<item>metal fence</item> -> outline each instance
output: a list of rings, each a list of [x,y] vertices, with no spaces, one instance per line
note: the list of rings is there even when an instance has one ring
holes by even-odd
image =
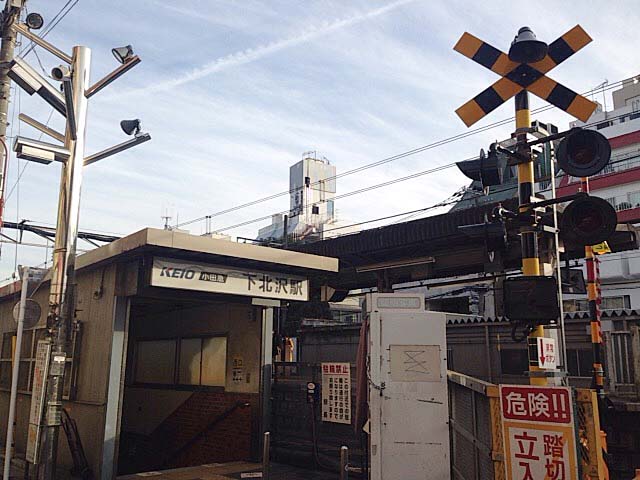
[[[499,405],[497,397],[497,386],[456,372],[448,371],[448,378],[451,462],[452,480],[491,480],[504,478],[502,462],[501,448],[502,444]]]
[[[337,476],[340,459],[340,446],[348,446],[351,466],[365,469],[366,459],[363,447],[366,443],[364,433],[355,433],[353,425],[327,422],[321,421],[321,404],[312,405],[307,400],[307,384],[314,381],[321,390],[322,376],[321,363],[291,362],[275,362],[274,367],[274,380],[272,386],[272,416],[271,420],[272,448],[272,458],[278,462],[335,471]],[[350,418],[354,418],[356,369],[351,363],[351,376],[352,410]]]
[[[632,344],[632,336],[630,331],[614,331],[607,334],[610,368],[610,389],[615,392],[624,394],[626,389],[631,391],[627,393],[633,393],[634,388],[634,360]]]

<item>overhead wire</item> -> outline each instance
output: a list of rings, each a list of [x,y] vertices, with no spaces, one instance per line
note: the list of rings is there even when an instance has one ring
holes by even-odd
[[[335,196],[329,200],[336,200],[367,192],[373,190],[419,177],[447,169],[455,166],[455,162],[423,171],[415,173],[409,175],[366,187],[356,190]],[[270,214],[265,216],[257,218],[226,227],[215,229],[214,232],[218,233],[254,223],[271,218],[274,214]],[[304,210],[308,210],[314,206],[316,206],[326,202],[328,200],[320,200],[322,201],[315,202],[306,206]],[[285,210],[275,214],[276,215],[282,215],[288,213],[290,210]],[[467,160],[473,159],[473,157]]]
[[[67,0],[67,1],[54,17],[51,20],[40,37],[44,39],[48,35],[69,13],[77,4],[80,0]],[[26,47],[26,51],[24,53],[20,53],[24,59],[30,52],[34,50],[36,45],[32,40],[29,45]],[[69,7],[67,10],[67,5]]]
[[[367,164],[361,166],[321,180],[325,182],[333,180],[379,166],[447,144],[509,123],[513,121],[514,117],[512,116],[502,120],[455,135],[420,147]],[[176,223],[175,228],[177,228],[225,214],[242,209],[292,193],[292,189],[280,192],[248,202],[180,223]],[[606,89],[598,87],[582,94],[587,95],[594,91],[603,92],[618,87],[629,79],[625,79],[609,84]],[[532,110],[532,113],[540,113],[551,109],[558,108],[550,104]],[[317,185],[322,183],[319,181],[311,184],[310,186]],[[298,191],[306,187],[298,187]]]
[[[478,158],[475,156],[466,159],[439,166],[434,168],[412,174],[377,184],[336,196],[328,200],[335,200],[351,196],[387,186],[416,178],[443,170],[449,168],[453,167],[460,161],[472,160]],[[245,226],[272,218],[273,215],[283,215],[289,213],[289,210],[284,210],[274,214],[273,213],[231,225],[220,228],[213,229],[214,232],[218,233]],[[326,199],[305,206],[306,210],[313,207],[326,202]],[[607,121],[615,120],[623,117],[629,114],[623,114],[612,117],[608,117]],[[584,128],[602,123],[602,121],[585,124]],[[495,193],[512,189],[516,186],[510,186],[503,189],[498,189]],[[552,104],[551,108],[555,108]]]

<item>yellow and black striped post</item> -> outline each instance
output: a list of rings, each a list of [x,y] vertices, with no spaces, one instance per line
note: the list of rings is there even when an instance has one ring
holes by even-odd
[[[587,274],[587,289],[593,357],[592,386],[596,391],[599,398],[603,398],[604,394],[604,373],[602,359],[602,340],[601,321],[600,302],[601,297],[600,293],[598,260],[593,251],[592,246],[585,246],[585,258]],[[581,190],[586,193],[589,193],[589,184],[587,178],[582,178],[581,185]]]
[[[522,273],[526,276],[540,276],[540,270],[537,233],[534,224],[534,218],[531,218],[530,225],[522,228],[521,233],[522,267]],[[531,126],[528,92],[524,90],[515,95],[517,153],[524,156],[531,158],[530,148],[527,144],[527,133]],[[532,159],[528,162],[518,164],[518,193],[520,206],[531,203],[534,192],[534,164]],[[539,367],[530,364],[529,370],[532,374],[530,380],[530,385],[548,385],[545,377],[534,376],[536,372],[542,371]],[[544,337],[544,329],[541,325],[535,327],[530,337]]]

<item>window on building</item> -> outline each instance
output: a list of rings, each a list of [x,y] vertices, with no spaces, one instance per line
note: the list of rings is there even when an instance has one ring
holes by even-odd
[[[567,368],[569,376],[586,377],[592,377],[593,361],[593,353],[591,349],[567,349]]]
[[[623,295],[621,296],[615,296],[603,297],[600,307],[601,310],[624,309],[630,309],[630,295]],[[589,304],[587,299],[563,299],[563,305],[565,313],[576,312],[589,312]]]
[[[640,98],[634,98],[636,99],[632,99],[631,103],[632,111],[635,112],[640,112]]]
[[[331,312],[333,320],[337,322],[344,323],[361,323],[361,312],[357,311],[349,310],[332,310]]]
[[[175,366],[176,340],[150,340],[148,341],[138,341],[136,351],[136,362],[135,377],[137,383],[170,384],[174,383],[175,372],[174,368]]]
[[[601,310],[622,309],[630,309],[630,295],[623,295],[621,296],[602,297]]]
[[[503,374],[508,374],[521,375],[523,372],[528,371],[529,365],[528,352],[526,348],[517,349],[511,348],[506,349],[504,348],[500,350],[501,370]]]
[[[47,334],[45,328],[23,330],[18,379],[18,392],[30,395],[33,385],[33,373],[35,366],[38,341],[43,340]],[[5,332],[2,336],[2,343],[0,351],[0,390],[9,390],[11,386],[12,368],[12,361],[15,349],[16,339],[16,332]],[[65,368],[65,382],[63,392],[64,399],[73,399],[75,394],[77,365],[74,360],[80,338],[79,327],[73,330],[71,350],[67,357]]]
[[[563,309],[565,313],[578,312],[589,312],[588,299],[563,299]]]
[[[136,343],[135,374],[135,383],[165,385],[224,386],[226,382],[227,338],[220,336],[210,337],[180,338],[152,340],[141,340]]]
[[[328,218],[333,218],[335,214],[335,210],[334,201],[332,200],[327,200],[326,204],[327,206],[327,214]]]

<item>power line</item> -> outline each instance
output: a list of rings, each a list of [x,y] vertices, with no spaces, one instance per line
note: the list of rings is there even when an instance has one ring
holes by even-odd
[[[352,169],[322,180],[323,183],[329,181],[356,173],[388,163],[438,147],[509,123],[513,121],[514,117],[512,116],[499,121],[446,138],[390,157]],[[295,190],[291,190],[287,190],[222,210],[174,225],[177,228],[225,214],[242,209],[289,194],[293,193]],[[601,92],[615,88],[623,84],[628,79],[625,79],[609,84],[606,89],[600,88],[595,88],[582,95],[587,95],[595,91]],[[533,110],[532,113],[539,113],[556,108],[554,105],[546,105]],[[310,185],[311,186],[320,184],[322,182],[318,181]],[[301,190],[305,187],[300,187],[297,190]]]
[[[80,0],[68,0],[58,12],[52,19],[49,23],[42,35],[40,35],[41,38],[45,38],[68,14],[77,4]],[[21,52],[21,56],[24,58],[35,48],[36,44],[32,41],[27,48],[23,55]],[[71,5],[65,12],[64,10],[71,4]]]
[[[463,191],[459,191],[446,199],[440,202],[430,206],[410,211],[400,213],[378,218],[342,226],[329,229],[323,230],[323,234],[328,232],[335,231],[351,227],[363,225],[396,218],[401,216],[412,215],[418,213],[423,213],[427,211],[457,203],[460,198],[454,198]],[[360,232],[350,232],[344,235],[347,235]]]
[[[343,194],[335,196],[332,200],[344,198],[369,191],[416,178],[422,176],[440,171],[455,166],[457,162],[444,165],[398,178],[384,182]],[[262,221],[270,218],[275,214],[271,213],[267,215],[245,221],[232,225],[213,230],[216,232],[221,232],[241,227]],[[312,207],[326,202],[328,200],[322,200],[304,207],[307,210]],[[496,189],[493,193],[497,193],[513,189],[515,185],[507,187],[500,189]],[[629,114],[621,114],[621,115],[610,117],[608,121],[619,119]],[[289,210],[284,210],[274,215],[283,215],[289,213]],[[585,127],[592,126],[602,122],[595,122],[590,124],[586,124]],[[474,160],[476,156],[464,160]],[[558,175],[556,178],[562,177],[564,175]]]
[[[335,200],[355,195],[401,182],[447,169],[455,166],[456,162],[444,165],[391,180],[359,189],[339,195],[337,195],[329,200]],[[247,225],[271,218],[274,214],[270,214],[265,216],[246,221],[241,223],[217,229],[215,229],[215,232],[221,232]],[[321,200],[305,207],[305,211],[312,207],[326,202],[328,200]],[[285,210],[276,214],[287,214],[290,210]],[[476,157],[474,157],[465,160],[470,160]]]

